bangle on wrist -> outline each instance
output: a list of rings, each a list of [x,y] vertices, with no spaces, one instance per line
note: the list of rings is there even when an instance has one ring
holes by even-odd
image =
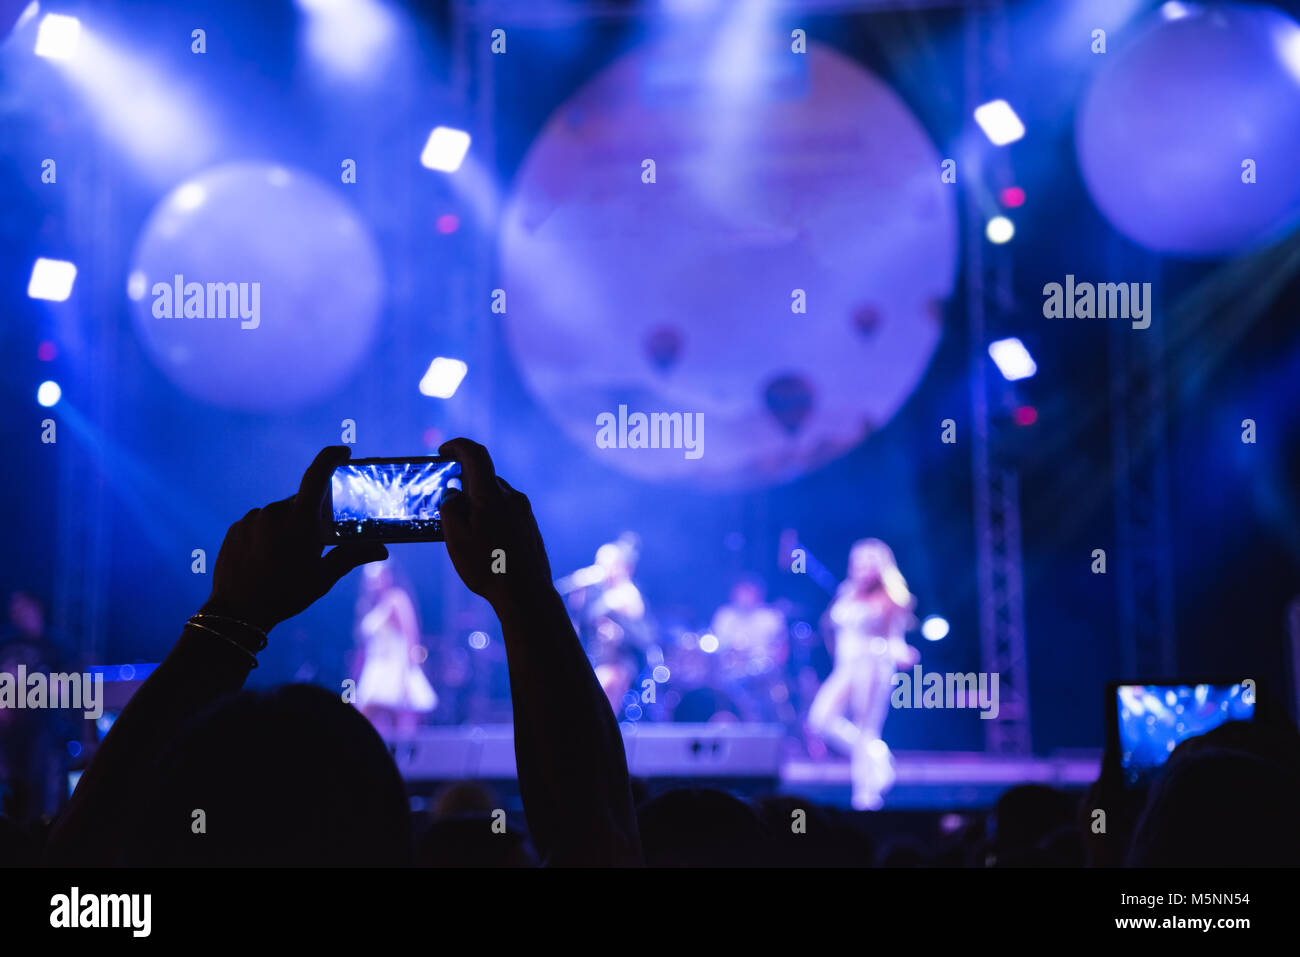
[[[196,621],[195,618],[202,617],[196,615],[187,621],[187,627],[196,628],[215,636],[231,645],[249,657],[252,669],[258,667],[258,662],[254,653],[234,639],[213,628]]]
[[[266,631],[251,623],[232,617],[202,612],[198,612],[189,619],[190,623],[213,622],[228,622],[241,627],[257,636],[253,652],[259,652],[265,649],[268,642],[268,636]]]

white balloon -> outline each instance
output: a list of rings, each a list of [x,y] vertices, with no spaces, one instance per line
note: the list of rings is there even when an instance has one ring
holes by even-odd
[[[333,189],[305,174],[264,163],[234,163],[214,168],[178,186],[153,210],[138,239],[128,284],[137,333],[160,370],[183,391],[211,404],[246,411],[285,410],[322,398],[338,387],[364,357],[373,339],[382,293],[380,258],[365,226]],[[181,314],[191,282],[202,287],[203,317],[188,317]],[[231,292],[243,296],[244,313],[255,319],[233,314]],[[177,276],[182,277],[180,298],[173,293]],[[173,316],[158,315],[170,306]]]
[[[887,85],[839,53],[814,44],[804,56],[781,51],[747,67],[757,78],[745,89],[714,79],[699,51],[656,45],[625,55],[559,107],[528,152],[506,210],[501,248],[509,299],[508,341],[528,386],[579,446],[614,467],[641,477],[737,488],[789,479],[845,453],[871,431],[887,423],[921,378],[941,334],[941,304],[953,288],[957,247],[954,185],[941,183],[941,159],[918,121]],[[694,459],[679,449],[597,448],[597,416],[617,413],[621,404],[632,412],[702,414],[703,454]]]
[[[1279,11],[1263,6],[1186,4],[1186,14],[1173,19],[1158,18],[1130,43],[1095,59],[1102,63],[1078,113],[1076,143],[1081,171],[1094,202],[1117,230],[1149,249],[1182,256],[1217,256],[1276,239],[1293,229],[1300,215],[1300,26]],[[1243,182],[1244,174],[1253,168],[1255,183]]]

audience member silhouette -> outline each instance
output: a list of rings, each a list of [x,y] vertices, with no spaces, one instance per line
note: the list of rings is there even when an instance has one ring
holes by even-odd
[[[317,525],[330,475],[350,454],[346,446],[324,449],[305,472],[296,495],[250,512],[229,529],[214,568],[212,593],[170,653],[127,704],[92,761],[46,846],[45,859],[54,864],[119,864],[139,853],[175,863],[393,863],[410,858],[409,823],[397,771],[378,736],[329,692],[290,687],[268,695],[239,694],[271,629],[307,608],[353,568],[388,556],[383,544],[344,544],[322,554]],[[621,734],[555,589],[545,549],[527,498],[498,477],[486,448],[458,438],[443,445],[439,453],[461,462],[463,487],[443,504],[447,554],[466,586],[489,602],[501,623],[511,682],[519,786],[533,843],[543,863],[558,865],[636,865],[642,861]],[[196,810],[204,811],[210,835],[236,825],[249,827],[243,838],[206,842],[194,831]],[[159,815],[142,823],[139,808],[157,808]],[[144,834],[139,845],[124,837],[124,830]],[[504,551],[507,571],[500,574],[496,557]]]
[[[12,818],[22,787],[11,789],[0,808],[0,863],[97,865],[522,867],[548,865],[700,867],[861,866],[1296,866],[1300,861],[1300,732],[1272,703],[1261,701],[1255,721],[1230,723],[1179,744],[1147,793],[1122,786],[1112,754],[1082,803],[1052,788],[1029,784],[1008,790],[988,815],[963,815],[927,837],[914,828],[785,796],[748,803],[719,789],[681,788],[649,796],[644,783],[630,781],[619,727],[552,582],[550,563],[527,498],[499,477],[485,448],[458,438],[439,451],[461,463],[464,488],[442,504],[447,554],[466,587],[488,601],[501,625],[510,677],[519,790],[527,827],[509,819],[491,794],[478,785],[459,784],[441,793],[431,814],[412,816],[402,777],[379,733],[338,693],[305,684],[254,692],[242,688],[275,626],[309,607],[350,570],[388,555],[382,544],[347,544],[324,553],[316,529],[330,473],[350,456],[347,448],[325,448],[306,471],[295,495],[251,512],[230,527],[215,564],[211,595],[113,725],[47,840]],[[1104,833],[1092,826],[1099,809],[1108,815]]]

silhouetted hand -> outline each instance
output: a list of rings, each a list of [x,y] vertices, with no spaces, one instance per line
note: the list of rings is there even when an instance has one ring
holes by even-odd
[[[325,447],[305,472],[297,494],[250,512],[229,528],[214,567],[212,592],[202,611],[245,620],[267,632],[275,625],[303,611],[326,593],[345,573],[362,564],[387,558],[387,547],[378,543],[346,543],[325,554],[319,538],[319,516],[332,471],[351,456],[347,446]]]
[[[463,437],[446,441],[439,449],[440,456],[454,459],[461,464],[463,492],[451,490],[441,502],[441,516],[448,553],[459,576],[470,590],[488,600],[498,612],[509,606],[523,602],[553,587],[549,561],[527,497],[496,476],[490,455],[484,447]]]

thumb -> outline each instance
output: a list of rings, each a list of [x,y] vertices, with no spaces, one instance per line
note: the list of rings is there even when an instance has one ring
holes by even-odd
[[[451,487],[445,491],[438,506],[443,527],[444,537],[462,538],[469,531],[470,509],[468,498],[464,493]]]
[[[389,554],[386,546],[381,543],[364,542],[342,543],[323,556],[321,560],[321,572],[322,582],[327,592],[342,577],[355,568],[363,564],[387,559]]]

